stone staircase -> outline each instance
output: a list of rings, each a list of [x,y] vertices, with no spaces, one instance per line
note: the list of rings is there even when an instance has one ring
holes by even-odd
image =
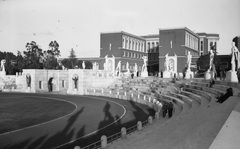
[[[176,82],[175,85],[169,82],[164,82],[161,80],[154,80],[148,79],[146,82],[145,87],[148,85],[149,89],[145,91],[157,98],[160,101],[173,101],[176,107],[181,107],[179,113],[167,121],[162,122],[162,121],[154,123],[152,126],[140,132],[134,134],[124,140],[121,140],[112,144],[107,147],[110,148],[118,149],[130,148],[135,149],[156,148],[167,148],[172,149],[174,148],[179,149],[202,148],[204,149],[209,147],[215,138],[234,107],[239,101],[239,97],[240,87],[238,89],[238,85],[234,86],[234,95],[235,96],[231,97],[222,104],[216,103],[216,96],[220,93],[225,93],[226,89],[230,87],[228,83],[216,82],[210,89],[209,84],[210,82],[206,80],[194,80],[185,82],[182,92],[179,87],[183,85],[183,82]]]

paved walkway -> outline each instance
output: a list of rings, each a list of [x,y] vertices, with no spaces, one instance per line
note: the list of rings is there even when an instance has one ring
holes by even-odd
[[[223,126],[219,133],[213,142],[210,147],[210,149],[239,149],[240,147],[240,101],[231,113],[227,120]]]

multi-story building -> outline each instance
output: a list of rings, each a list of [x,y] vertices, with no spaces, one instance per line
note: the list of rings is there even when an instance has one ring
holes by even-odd
[[[100,58],[83,58],[82,60],[90,61],[94,64],[96,62],[99,69],[103,69],[106,56],[111,57],[115,56],[115,61],[114,66],[117,67],[119,61],[121,61],[121,72],[125,72],[127,63],[129,64],[129,68],[132,72],[136,63],[138,67],[138,71],[141,71],[143,63],[142,56],[148,56],[148,69],[149,75],[156,74],[156,72],[164,71],[165,56],[168,55],[169,59],[169,64],[175,73],[184,71],[182,70],[186,68],[187,55],[189,51],[192,56],[192,62],[191,67],[196,69],[196,62],[200,55],[208,54],[209,50],[213,47],[217,48],[217,42],[219,39],[219,34],[196,33],[185,27],[177,28],[159,29],[159,34],[155,34],[142,36],[137,36],[123,31],[115,32],[106,32],[100,34]]]
[[[150,35],[142,36],[146,41],[146,45],[148,56],[148,72],[151,74],[149,75],[153,75],[159,72],[159,57],[158,59],[159,55],[159,34],[154,34]]]
[[[217,51],[217,42],[218,42],[220,38],[219,39],[219,34],[205,33],[197,33],[198,37],[199,35],[200,40],[200,44],[199,55],[204,55],[208,54],[212,47],[215,51],[216,53]]]
[[[100,58],[104,58],[107,54],[110,57],[114,56],[115,58],[115,69],[119,61],[121,61],[121,70],[122,72],[126,71],[126,66],[128,61],[130,71],[133,71],[135,64],[136,63],[138,67],[138,71],[141,71],[143,63],[143,59],[142,58],[143,56],[147,56],[146,44],[146,40],[144,38],[125,32],[121,31],[119,32],[115,32],[101,33],[100,36]]]
[[[175,73],[180,72],[182,72],[185,67],[187,67],[187,55],[189,51],[192,56],[192,63],[191,67],[196,67],[196,62],[199,56],[199,36],[195,33],[189,29],[185,27],[181,28],[160,29],[159,30],[159,59],[159,70],[160,70],[164,71],[165,67],[164,65],[166,56],[168,56],[169,60],[168,66],[171,72]]]

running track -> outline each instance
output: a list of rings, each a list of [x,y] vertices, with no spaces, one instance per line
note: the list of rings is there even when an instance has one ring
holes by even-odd
[[[96,134],[102,131],[102,133],[106,132],[107,133],[114,128],[115,126],[119,128],[132,122],[142,121],[146,119],[150,113],[153,114],[153,111],[149,111],[149,109],[145,106],[131,102],[122,100],[103,97],[81,96],[62,95],[44,94],[18,94],[8,93],[13,94],[16,98],[20,98],[29,97],[43,99],[41,98],[52,100],[60,100],[75,105],[76,109],[67,115],[51,121],[41,124],[13,132],[0,135],[0,149],[13,149],[17,148],[26,149],[31,149],[66,148],[69,144],[75,140],[77,140],[79,145],[83,147],[87,143],[89,143],[95,139],[89,140],[83,139]],[[9,94],[7,93],[1,93],[1,97],[4,94]]]

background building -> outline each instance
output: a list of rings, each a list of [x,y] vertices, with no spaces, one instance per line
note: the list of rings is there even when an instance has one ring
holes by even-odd
[[[198,37],[199,35],[200,41],[200,46],[199,55],[203,55],[208,54],[211,48],[212,48],[216,51],[214,52],[217,52],[217,42],[218,42],[220,38],[219,39],[219,34],[202,33],[201,33],[197,33]]]
[[[146,40],[144,38],[125,32],[122,31],[118,32],[101,33],[100,38],[100,58],[102,58],[106,56],[107,55],[110,57],[114,56],[116,61],[115,62],[115,69],[119,61],[121,61],[121,71],[124,72],[127,70],[126,67],[127,62],[129,63],[129,67],[130,71],[133,71],[135,64],[136,63],[138,67],[138,71],[141,71],[143,63],[143,59],[142,58],[143,56],[147,56],[146,44]]]
[[[197,68],[196,67],[196,62],[199,57],[199,36],[195,33],[189,29],[185,27],[182,28],[161,29],[159,29],[159,57],[159,70],[160,70],[164,71],[165,67],[164,69],[165,56],[167,53],[170,58],[169,66],[170,65],[171,67],[172,65],[174,70],[171,71],[176,72],[182,72],[185,67],[188,65],[186,63],[187,59],[187,55],[189,51],[192,56],[192,62],[191,67]]]
[[[159,72],[159,57],[158,59],[159,55],[159,34],[155,34],[151,35],[142,36],[146,41],[146,45],[148,56],[148,69],[149,75],[154,75]]]

